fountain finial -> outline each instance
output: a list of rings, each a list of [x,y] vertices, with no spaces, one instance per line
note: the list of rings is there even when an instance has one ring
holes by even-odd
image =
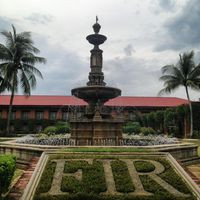
[[[98,16],[96,16],[96,22],[93,26],[93,29],[96,35],[97,34],[99,33],[101,27],[99,23],[98,22]]]

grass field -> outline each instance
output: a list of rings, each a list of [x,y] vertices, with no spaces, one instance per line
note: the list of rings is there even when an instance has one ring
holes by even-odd
[[[130,147],[123,147],[117,148],[119,147],[77,147],[79,148],[75,147],[73,148],[69,148],[62,150],[65,152],[148,152],[153,151],[152,149],[140,148],[141,147],[136,148]]]

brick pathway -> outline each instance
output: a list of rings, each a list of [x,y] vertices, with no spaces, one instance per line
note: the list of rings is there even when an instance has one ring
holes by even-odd
[[[20,178],[15,185],[14,185],[9,194],[9,197],[14,200],[19,200],[23,193],[23,192],[27,185],[31,177],[36,166],[39,159],[39,157],[34,157],[30,162],[30,164],[26,167],[28,168],[24,170],[24,172]]]
[[[186,167],[185,166],[185,170],[190,176],[199,187],[200,187],[200,164],[193,164],[195,165],[190,165]]]

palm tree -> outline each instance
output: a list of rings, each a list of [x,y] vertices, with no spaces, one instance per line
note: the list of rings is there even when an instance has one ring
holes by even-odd
[[[0,94],[10,87],[10,83],[6,80],[4,78],[2,74],[1,75],[1,70],[0,73]]]
[[[182,86],[185,88],[186,93],[189,104],[190,118],[190,137],[192,137],[193,129],[193,117],[192,106],[188,90],[190,88],[196,90],[200,90],[200,64],[196,65],[195,66],[194,57],[194,52],[192,51],[188,53],[179,54],[179,62],[175,65],[169,65],[162,67],[162,75],[160,78],[161,81],[164,81],[164,88],[158,93],[161,94],[166,93],[170,93],[175,90]]]
[[[29,96],[32,88],[35,88],[36,84],[36,75],[43,79],[41,72],[35,67],[35,63],[44,63],[46,62],[45,58],[36,56],[34,55],[39,53],[39,49],[33,46],[33,41],[32,41],[30,32],[17,33],[15,28],[12,24],[12,32],[4,31],[0,33],[5,39],[5,45],[0,43],[0,72],[1,76],[0,87],[0,91],[7,90],[11,92],[10,102],[9,107],[7,125],[7,134],[9,134],[10,128],[10,121],[11,115],[14,96],[17,91],[20,86],[24,94]]]

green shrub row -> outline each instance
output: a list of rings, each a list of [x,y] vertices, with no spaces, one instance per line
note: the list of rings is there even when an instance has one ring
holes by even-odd
[[[16,168],[16,158],[14,156],[10,155],[0,155],[0,200],[1,198],[2,193],[8,192],[7,191],[8,189],[10,184]]]
[[[132,192],[136,189],[135,188],[132,182],[131,178],[129,174],[127,165],[123,162],[119,160],[114,160],[116,161],[112,161],[111,164],[112,169],[115,182],[116,188],[118,192],[126,192],[124,193]]]
[[[70,127],[69,123],[60,121],[56,123],[55,126],[49,126],[44,129],[44,133],[48,135],[55,134],[69,133],[70,131]]]
[[[83,174],[82,181],[77,180],[73,177],[64,177],[62,181],[61,188],[62,192],[77,193],[94,193],[98,194],[106,191],[106,185],[104,173],[104,170],[101,162],[95,160],[94,159],[93,164],[89,164],[85,161],[70,161],[65,163],[64,173],[75,173],[78,169],[82,169],[83,170]]]
[[[147,135],[152,134],[153,135],[157,133],[153,128],[149,127],[142,127],[140,131],[141,131],[142,134],[146,136]]]
[[[147,135],[149,131],[151,133],[149,134],[162,133],[167,133],[171,135],[179,137],[183,137],[184,135],[184,127],[185,119],[189,120],[188,115],[188,107],[183,105],[175,108],[168,108],[164,110],[155,111],[148,113],[144,114],[136,113],[136,117],[135,117],[134,121],[126,123],[123,129],[125,134],[126,133],[130,133],[128,134],[143,132],[144,135]],[[141,131],[140,127],[149,127],[152,129],[142,129]]]
[[[11,126],[14,126],[14,130],[13,133],[27,133],[27,131],[30,133],[36,133],[37,131],[37,127],[40,126],[41,126],[42,130],[49,126],[54,126],[56,125],[59,130],[58,129],[58,133],[62,133],[66,131],[69,131],[69,125],[64,125],[67,124],[67,123],[63,121],[58,121],[60,122],[53,120],[35,120],[31,119],[27,120],[15,119],[17,120],[11,120]],[[6,130],[7,119],[0,119],[0,133]],[[24,125],[25,126],[27,127],[27,130],[23,130]]]
[[[125,124],[123,128],[123,132],[125,133],[132,134],[132,133],[136,134],[140,133],[141,127],[140,123],[138,122],[129,122]]]
[[[129,135],[132,134],[137,134],[142,133],[144,135],[155,134],[157,133],[153,128],[149,127],[141,127],[140,123],[138,122],[129,122],[125,124],[123,128],[123,132],[129,134]]]

